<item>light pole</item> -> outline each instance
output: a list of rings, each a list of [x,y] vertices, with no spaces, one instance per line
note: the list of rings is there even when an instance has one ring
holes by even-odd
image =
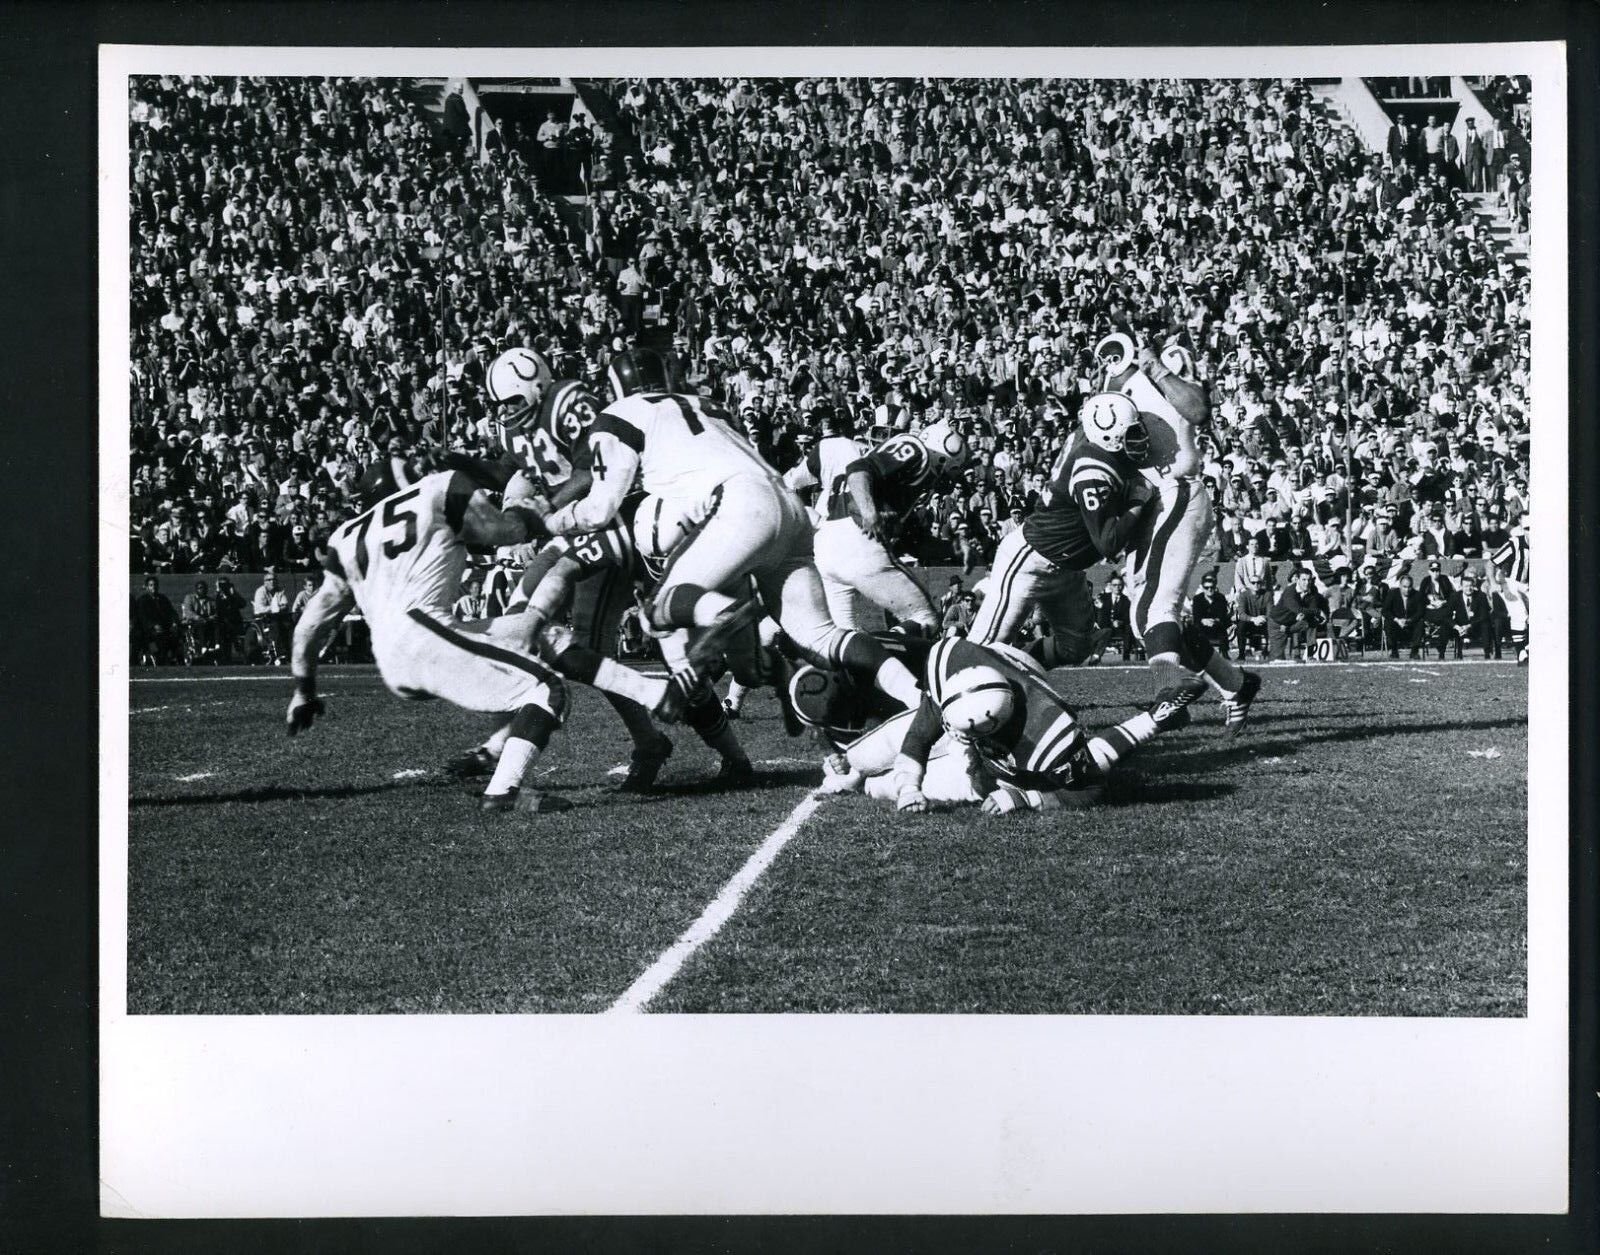
[[[448,445],[450,433],[449,415],[447,340],[447,279],[441,278],[439,292],[438,326],[439,330],[440,386],[440,420],[441,443]]]

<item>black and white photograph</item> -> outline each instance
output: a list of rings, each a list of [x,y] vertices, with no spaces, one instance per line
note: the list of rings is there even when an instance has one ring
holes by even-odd
[[[1134,1030],[1243,1034],[1486,1032],[1536,1051],[1565,1020],[1565,967],[1535,976],[1534,951],[1560,958],[1565,912],[1565,99],[1559,52],[1512,45],[1256,57],[1255,72],[1139,50],[940,62],[857,48],[834,73],[762,58],[568,54],[428,53],[410,74],[360,50],[278,51],[120,49],[102,63],[102,125],[120,112],[126,147],[101,144],[120,221],[102,221],[102,679],[125,740],[125,791],[103,799],[102,971],[116,1024],[141,1032],[292,1033],[541,1020],[555,1032],[751,1030],[804,1058],[808,1028],[958,1041],[966,1027],[1040,1037],[1089,1025],[1137,1056]],[[994,1210],[1033,1210],[1033,1185],[989,1197]]]

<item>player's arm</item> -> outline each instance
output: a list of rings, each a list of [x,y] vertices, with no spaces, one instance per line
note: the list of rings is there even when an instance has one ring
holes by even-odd
[[[571,546],[565,538],[559,538],[539,551],[521,575],[520,586],[527,595],[527,602],[520,612],[528,619],[530,637],[555,616],[565,602],[575,581],[582,574],[582,566],[573,554]]]
[[[891,767],[891,779],[898,811],[919,811],[927,810],[927,801],[921,789],[931,751],[944,732],[943,720],[937,703],[930,694],[925,693]]]
[[[1210,419],[1210,399],[1205,389],[1198,384],[1182,378],[1167,367],[1153,351],[1146,347],[1140,350],[1139,367],[1154,386],[1185,420],[1197,427],[1206,425]]]
[[[616,518],[638,471],[643,450],[643,434],[630,424],[603,412],[589,432],[590,482],[584,496],[552,512],[545,521],[549,531],[553,535],[569,535],[600,530]]]
[[[1159,496],[1152,493],[1130,508],[1120,510],[1125,494],[1123,488],[1107,477],[1093,476],[1078,479],[1071,491],[1071,496],[1082,517],[1088,534],[1097,551],[1107,560],[1114,560],[1134,543],[1153,503],[1159,503]]]
[[[330,564],[317,591],[312,595],[295,627],[292,646],[291,667],[295,688],[286,717],[286,728],[290,737],[311,727],[315,717],[323,712],[324,704],[316,694],[316,672],[318,660],[336,628],[355,603],[354,594],[346,580]]]

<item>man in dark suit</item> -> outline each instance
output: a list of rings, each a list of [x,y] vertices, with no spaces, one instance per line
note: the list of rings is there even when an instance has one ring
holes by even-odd
[[[1196,630],[1224,657],[1229,657],[1230,606],[1218,590],[1216,572],[1208,571],[1203,578],[1200,591],[1196,593],[1191,604],[1192,621]]]
[[[1482,135],[1478,132],[1475,118],[1468,118],[1465,122],[1465,131],[1462,147],[1462,168],[1466,190],[1470,192],[1481,192],[1485,190],[1486,154]]]
[[[1124,662],[1133,654],[1133,644],[1131,626],[1131,605],[1123,590],[1123,582],[1120,575],[1112,575],[1095,601],[1095,623],[1097,631],[1104,632],[1109,631],[1108,642],[1115,642],[1118,646]]]
[[[1305,567],[1297,571],[1270,614],[1269,649],[1272,658],[1279,660],[1292,656],[1298,657],[1304,647],[1316,638],[1318,629],[1327,621],[1326,601],[1313,588],[1311,571]]]
[[[1414,588],[1410,573],[1404,573],[1400,578],[1397,586],[1389,589],[1384,598],[1382,609],[1385,637],[1389,645],[1390,658],[1397,658],[1400,645],[1405,644],[1412,659],[1417,658],[1421,637],[1423,602],[1422,594]]]
[[[1454,656],[1458,659],[1462,658],[1463,647],[1482,646],[1485,658],[1500,657],[1500,644],[1493,609],[1487,595],[1480,590],[1476,574],[1470,570],[1463,574],[1461,588],[1449,601],[1454,637]]]

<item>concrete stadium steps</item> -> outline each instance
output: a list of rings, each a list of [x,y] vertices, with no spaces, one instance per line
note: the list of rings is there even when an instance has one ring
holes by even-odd
[[[1460,194],[1468,206],[1480,230],[1486,233],[1497,249],[1519,267],[1527,268],[1529,235],[1517,232],[1497,193],[1469,192]]]
[[[444,102],[448,92],[449,78],[409,78],[401,89],[401,95],[415,108],[430,115],[436,125],[443,126]]]

